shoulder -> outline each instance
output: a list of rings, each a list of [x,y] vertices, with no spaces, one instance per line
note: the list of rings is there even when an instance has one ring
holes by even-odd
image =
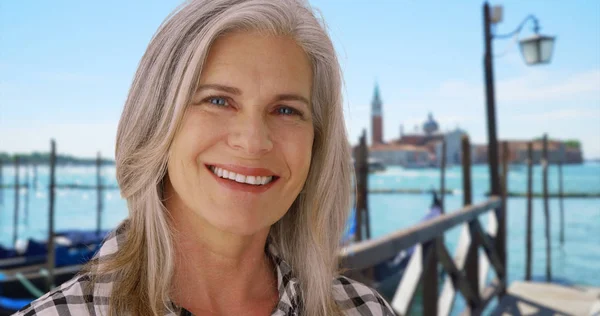
[[[382,316],[395,315],[391,307],[377,291],[359,282],[353,280],[344,276],[337,276],[333,283],[333,290],[334,298],[345,315],[365,315]]]
[[[86,274],[79,275],[68,281],[29,304],[12,316],[41,316],[86,315],[95,315],[98,310],[99,304],[103,301],[108,302],[108,299],[104,300],[98,297],[94,297],[89,289],[89,276]]]

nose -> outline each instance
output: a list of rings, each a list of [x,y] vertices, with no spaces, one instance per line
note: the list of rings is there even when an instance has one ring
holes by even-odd
[[[228,138],[228,145],[238,151],[240,151],[249,156],[260,156],[270,151],[273,147],[273,145],[269,128],[263,116],[259,114],[240,114],[230,123],[232,124]]]

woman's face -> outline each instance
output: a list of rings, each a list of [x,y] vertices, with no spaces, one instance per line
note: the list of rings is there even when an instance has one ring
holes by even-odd
[[[168,165],[167,198],[177,206],[176,212],[192,212],[204,222],[220,230],[238,234],[251,234],[271,226],[285,214],[303,187],[310,167],[314,134],[310,101],[312,80],[311,66],[305,53],[291,38],[261,35],[255,32],[236,32],[222,37],[214,42],[204,65],[197,89],[172,144]]]

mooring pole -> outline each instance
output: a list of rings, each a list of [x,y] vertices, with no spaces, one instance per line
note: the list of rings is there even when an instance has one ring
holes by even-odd
[[[49,182],[49,217],[48,240],[48,246],[47,269],[48,270],[47,287],[48,291],[54,287],[54,276],[55,258],[54,235],[54,223],[55,185],[55,176],[56,154],[56,150],[55,141],[51,139],[50,167]]]
[[[548,188],[548,167],[549,163],[548,158],[548,138],[546,133],[543,138],[543,156],[542,160],[543,176],[543,195],[544,205],[545,225],[546,247],[546,281],[549,282],[552,280],[551,267],[551,248],[550,225],[549,203]]]
[[[19,180],[20,158],[18,155],[15,155],[15,177],[14,188],[15,192],[14,196],[15,200],[14,205],[14,215],[13,219],[14,223],[13,238],[13,247],[15,247],[18,239],[18,229],[19,207],[19,198],[20,198],[19,194],[20,186]]]
[[[533,189],[533,147],[531,141],[527,145],[527,151],[528,155],[527,164],[527,208],[526,231],[526,264],[525,281],[531,281],[532,259],[532,225],[533,215],[532,211]]]
[[[441,213],[444,214],[445,212],[445,181],[446,159],[446,142],[444,138],[442,141],[442,153],[440,170],[441,174],[440,182],[441,206]]]
[[[100,152],[98,152],[97,155],[96,165],[97,169],[97,221],[96,236],[100,236],[101,231],[102,213],[103,206],[102,193],[102,183],[101,172],[102,160]]]

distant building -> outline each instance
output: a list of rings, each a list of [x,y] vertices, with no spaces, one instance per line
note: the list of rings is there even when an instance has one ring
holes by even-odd
[[[437,122],[433,119],[433,115],[430,113],[429,112],[428,119],[423,125],[423,131],[428,135],[430,135],[439,131],[439,126]]]
[[[372,146],[369,150],[370,157],[374,158],[386,165],[398,165],[406,167],[422,167],[430,165],[430,153],[426,148],[421,146],[388,144],[379,144]]]
[[[431,160],[431,152],[427,147],[408,144],[397,144],[393,142],[387,143],[383,141],[383,105],[378,85],[376,85],[374,91],[373,98],[371,104],[371,145],[369,149],[369,156],[387,165],[400,165],[405,167],[422,166],[426,166],[430,164]]]
[[[380,97],[379,88],[377,84],[375,87],[373,99],[371,104],[372,106],[372,119],[371,123],[372,139],[372,144],[375,145],[384,143],[383,139],[383,135],[382,102]]]
[[[401,134],[400,139],[394,141],[394,144],[403,145],[411,145],[424,147],[428,149],[432,155],[431,164],[436,165],[440,165],[442,156],[442,142],[446,141],[446,164],[460,164],[462,152],[461,142],[462,136],[466,134],[464,131],[457,128],[454,130],[444,133],[439,130],[439,125],[430,112],[427,119],[423,124],[421,133],[417,132],[410,134]]]
[[[487,164],[488,162],[488,145],[486,144],[476,144],[478,145],[473,145],[471,146],[472,158],[471,163],[474,164]]]
[[[579,164],[583,163],[584,160],[582,151],[580,147],[567,147],[565,153],[565,164]]]
[[[446,162],[449,164],[458,164],[461,160],[461,139],[465,132],[459,129],[444,133],[440,131],[440,126],[431,113],[430,113],[419,131],[418,125],[413,133],[404,134],[404,127],[400,124],[400,137],[391,141],[386,143],[383,136],[383,104],[378,84],[374,90],[373,98],[371,104],[371,145],[369,149],[369,153],[370,157],[378,160],[387,165],[400,165],[406,167],[421,167],[439,165],[442,157],[442,142],[446,141]]]
[[[579,164],[583,162],[583,157],[580,147],[576,146],[570,146],[565,142],[553,140],[548,140],[548,159],[550,164],[561,162],[565,164]],[[509,163],[527,163],[528,157],[528,150],[527,145],[530,141],[516,140],[508,140],[509,159]],[[482,145],[473,145],[473,163],[488,163],[488,144]],[[532,141],[532,161],[535,165],[540,163],[543,155],[543,141],[539,139]],[[498,158],[500,163],[503,156],[502,152],[503,147],[501,139],[498,143]]]
[[[462,136],[467,134],[463,130],[457,129],[445,133],[443,138],[446,144],[446,165],[454,165],[461,164],[462,158]],[[436,165],[441,165],[442,149],[442,142],[438,141],[435,145],[435,149]]]

